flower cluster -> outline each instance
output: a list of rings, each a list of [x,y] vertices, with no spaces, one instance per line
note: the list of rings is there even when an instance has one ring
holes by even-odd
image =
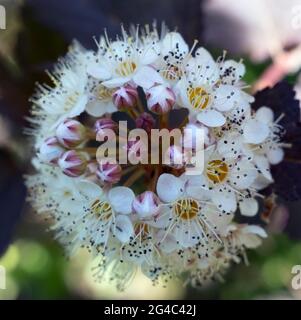
[[[100,278],[110,269],[110,277],[116,281],[119,288],[124,288],[139,268],[155,282],[186,274],[189,282],[196,286],[220,277],[232,262],[239,262],[244,258],[246,249],[257,247],[266,236],[265,230],[257,225],[236,223],[238,215],[253,217],[258,213],[258,199],[263,196],[258,192],[273,182],[270,167],[282,161],[286,144],[281,141],[284,131],[280,124],[281,117],[275,119],[273,112],[268,106],[262,106],[255,111],[250,108],[254,98],[247,93],[241,79],[246,71],[242,61],[226,60],[225,55],[216,60],[202,47],[197,47],[197,43],[190,49],[179,33],[169,32],[159,35],[156,29],[145,28],[142,32],[136,31],[131,35],[122,30],[122,36],[111,42],[106,36],[100,38],[96,51],[87,51],[76,42],[66,57],[61,60],[50,77],[54,85],[42,85],[33,99],[32,118],[36,155],[32,161],[37,173],[27,177],[30,199],[37,211],[49,215],[53,222],[52,227],[57,237],[70,254],[81,248],[86,248],[99,262],[96,273]],[[187,109],[177,128],[204,129],[204,171],[196,175],[186,175],[185,165],[143,164],[130,165],[112,162],[96,155],[98,146],[103,143],[107,128],[118,135],[118,116],[127,117],[132,126],[143,129],[149,134],[155,128],[171,130],[173,119],[180,116],[176,109]],[[138,141],[128,141],[126,151],[130,155],[139,151],[141,147]],[[171,157],[185,157],[185,150],[172,145],[168,150]],[[183,140],[190,140],[193,149],[197,147],[193,135]]]

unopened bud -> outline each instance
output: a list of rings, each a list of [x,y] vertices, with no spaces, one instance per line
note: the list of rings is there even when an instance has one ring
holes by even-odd
[[[160,201],[159,199],[153,192],[149,191],[145,191],[145,192],[137,196],[134,200],[132,206],[133,206],[133,210],[142,218],[151,217],[151,216],[155,216],[159,213],[160,207]]]
[[[147,90],[146,94],[147,102],[148,109],[153,112],[159,114],[166,113],[170,111],[174,105],[175,104],[176,98],[174,93],[172,89],[165,85],[163,85],[159,84],[154,86]]]
[[[149,133],[154,127],[155,125],[155,120],[151,114],[144,112],[135,120],[136,124],[136,127],[139,128],[143,129],[147,132]]]
[[[119,109],[127,109],[125,108],[133,107],[137,102],[138,96],[138,92],[136,88],[132,86],[128,85],[125,85],[127,86],[121,87],[114,92],[113,97],[113,102],[115,106]]]
[[[57,138],[55,137],[49,137],[44,141],[40,147],[39,154],[39,158],[44,162],[50,164],[57,164],[57,162],[59,158],[65,151],[65,150],[60,144]]]
[[[107,159],[104,159],[100,161],[96,174],[101,181],[107,183],[111,183],[113,184],[119,182],[120,179],[122,174],[122,170],[120,165],[116,163],[111,162]]]
[[[118,126],[116,122],[109,118],[101,118],[96,121],[94,125],[94,130],[96,133],[96,141],[104,141],[105,137],[108,137],[107,130],[111,130],[116,131]]]
[[[57,127],[56,131],[56,135],[60,143],[67,148],[74,148],[81,144],[85,139],[86,137],[86,129],[79,121],[72,119],[66,119]]]
[[[59,158],[58,163],[59,166],[62,170],[65,175],[72,177],[77,177],[81,175],[85,172],[87,165],[88,160],[88,156],[86,153],[74,150],[70,150],[66,152]]]

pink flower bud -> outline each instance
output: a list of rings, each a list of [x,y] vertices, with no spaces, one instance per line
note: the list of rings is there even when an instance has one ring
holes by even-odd
[[[122,172],[121,166],[119,164],[111,162],[107,159],[104,159],[100,161],[96,174],[101,181],[107,183],[111,183],[113,184],[119,182]]]
[[[72,119],[66,119],[57,127],[56,131],[56,135],[58,139],[61,144],[68,148],[74,148],[76,147],[84,141],[86,137],[86,129],[79,121]]]
[[[166,151],[164,160],[164,164],[165,164],[176,169],[180,169],[184,167],[188,161],[188,156],[185,151],[183,151],[181,146],[171,145]]]
[[[153,127],[154,129],[155,124],[155,120],[151,114],[144,112],[137,118],[135,122],[136,122],[136,126],[137,128],[141,128],[145,130],[145,131],[149,133],[150,132]]]
[[[101,118],[96,121],[94,125],[94,130],[96,133],[96,141],[104,141],[104,139],[107,135],[107,130],[111,130],[116,131],[118,126],[116,122],[109,118]]]
[[[59,158],[65,151],[65,150],[59,143],[58,139],[55,137],[49,137],[44,141],[40,147],[39,154],[39,158],[44,162],[50,164],[57,164],[57,162]]]
[[[137,196],[134,200],[132,206],[133,206],[133,210],[142,218],[151,217],[151,216],[155,216],[159,213],[160,209],[160,201],[159,199],[153,192],[149,191],[145,191],[145,192]]]
[[[118,109],[122,109],[132,107],[137,103],[138,96],[138,92],[136,88],[129,85],[125,85],[127,86],[121,87],[114,92],[113,97],[113,102]]]
[[[59,166],[62,170],[65,175],[72,177],[77,177],[81,175],[85,172],[87,165],[88,160],[88,156],[86,153],[74,150],[70,150],[66,152],[59,158],[58,163]]]
[[[169,112],[171,110],[175,103],[176,97],[172,89],[168,87],[165,85],[160,84],[152,87],[146,92],[147,104],[149,110],[155,113],[156,113],[160,114]]]

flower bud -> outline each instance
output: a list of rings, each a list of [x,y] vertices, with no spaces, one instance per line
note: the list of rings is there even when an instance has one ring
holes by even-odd
[[[155,120],[151,114],[144,112],[137,118],[135,122],[136,122],[136,127],[139,128],[144,129],[145,131],[149,133],[150,132],[153,127],[154,129],[155,124]]]
[[[105,137],[107,137],[107,130],[111,130],[116,131],[118,126],[116,122],[109,118],[101,118],[96,121],[94,125],[94,130],[96,133],[96,141],[104,141]]]
[[[76,147],[84,141],[86,137],[86,129],[79,121],[72,119],[66,119],[57,127],[56,132],[56,136],[61,144],[67,148],[74,148]]]
[[[137,196],[134,200],[132,206],[133,206],[133,210],[142,218],[151,217],[151,216],[155,216],[159,213],[160,207],[160,201],[159,199],[153,192],[149,191],[145,191],[145,192]]]
[[[71,150],[67,151],[59,158],[58,163],[59,166],[62,170],[65,175],[72,177],[77,177],[81,175],[85,172],[87,165],[88,160],[88,156],[86,153],[74,150]]]
[[[121,166],[119,164],[111,162],[107,159],[102,159],[99,164],[96,174],[101,181],[107,183],[111,183],[113,184],[119,182],[122,172]]]
[[[127,108],[132,107],[137,103],[138,96],[138,92],[136,88],[132,86],[128,85],[121,87],[114,92],[113,97],[113,102],[115,106],[119,109],[123,109]]]
[[[176,98],[174,93],[173,90],[165,85],[160,84],[152,87],[146,92],[147,104],[149,110],[155,113],[156,113],[160,114],[169,112],[171,110],[175,103]]]
[[[39,158],[44,162],[50,164],[57,164],[57,162],[59,158],[65,151],[65,150],[60,144],[57,138],[55,137],[49,137],[44,141],[40,147],[39,154]]]

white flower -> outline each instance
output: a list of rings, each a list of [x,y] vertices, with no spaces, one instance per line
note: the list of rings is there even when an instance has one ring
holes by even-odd
[[[99,81],[91,80],[90,78],[89,83],[93,82],[90,85],[89,91],[91,92],[89,96],[89,99],[86,106],[86,112],[90,115],[94,117],[100,117],[106,114],[109,114],[114,112],[117,111],[117,108],[113,102],[113,95],[116,90],[117,89],[111,89],[106,87]]]
[[[225,60],[220,63],[219,66],[220,77],[223,84],[227,84],[232,85],[238,84],[238,83],[244,75],[246,70],[246,69],[243,63],[234,61],[235,60]]]
[[[169,32],[164,37],[161,42],[161,52],[160,59],[156,63],[156,69],[160,70],[160,74],[164,79],[166,81],[173,85],[179,80],[181,79],[184,74],[185,70],[185,65],[189,58],[189,48],[187,44],[179,33],[175,32]]]
[[[229,158],[220,153],[212,147],[210,147],[205,150],[205,162],[204,171],[200,179],[200,187],[209,192],[212,200],[219,209],[225,212],[234,212],[237,207],[237,197],[241,192],[241,191],[249,188],[255,180],[257,176],[257,171],[253,163],[246,158]]]
[[[270,163],[275,165],[282,161],[284,156],[284,152],[282,148],[285,144],[281,143],[281,138],[284,132],[283,128],[277,123],[281,120],[281,117],[275,121],[273,112],[270,108],[263,106],[257,110],[255,116],[251,118],[246,121],[243,127],[243,132],[244,142],[260,146],[252,148],[260,154],[265,154],[267,158]]]
[[[216,63],[208,52],[203,48],[198,48],[195,54],[195,57],[190,59],[187,68],[185,75],[177,84],[177,89],[179,93],[180,102],[181,106],[188,108],[192,116],[202,123],[210,127],[215,127],[222,126],[226,120],[224,113],[229,111],[241,102],[242,97],[238,88],[231,85],[218,83],[219,79],[219,71]]]
[[[40,96],[38,100],[34,101],[36,105],[41,108],[50,115],[55,116],[57,120],[53,126],[54,127],[65,119],[75,117],[82,113],[85,109],[88,98],[85,92],[85,88],[87,81],[87,75],[83,66],[79,65],[70,66],[63,63],[57,67],[53,77],[56,87],[47,91],[47,89],[44,90],[45,94]]]
[[[115,187],[106,192],[102,191],[102,189],[95,184],[91,184],[90,190],[91,189],[93,196],[93,198],[87,193],[87,201],[84,207],[85,217],[85,228],[87,231],[90,242],[93,246],[101,245],[105,246],[109,238],[111,230],[113,236],[123,243],[127,242],[134,233],[132,222],[129,216],[132,211],[132,203],[135,197],[134,193],[131,189],[124,187]]]
[[[88,73],[97,79],[101,80],[103,85],[109,88],[116,88],[124,85],[132,81],[137,85],[147,89],[154,85],[156,83],[160,83],[162,82],[161,78],[155,69],[151,65],[157,60],[160,53],[160,48],[158,43],[156,40],[140,42],[138,36],[133,39],[128,36],[123,29],[123,39],[112,42],[108,42],[104,44],[100,44],[104,52],[101,56],[97,56],[95,61],[89,65],[87,69]]]
[[[261,243],[262,242],[261,238],[266,238],[267,236],[265,230],[258,226],[254,225],[233,225],[229,226],[229,232],[228,239],[231,247],[236,247],[243,250],[245,248],[254,248],[258,247]]]
[[[163,243],[170,233],[176,241],[174,244],[174,250],[177,244],[185,248],[195,246],[204,245],[208,238],[207,234],[212,234],[218,238],[219,233],[222,232],[224,226],[227,222],[230,216],[222,215],[214,205],[203,200],[203,194],[198,195],[195,191],[195,176],[185,177],[178,178],[170,174],[162,174],[159,178],[157,185],[157,192],[159,197],[164,203],[162,206],[162,212],[156,220],[156,226],[164,227],[165,234],[159,243]]]
[[[65,151],[65,150],[60,144],[57,138],[55,137],[48,137],[40,146],[38,156],[43,162],[51,164],[56,164],[58,160]]]

